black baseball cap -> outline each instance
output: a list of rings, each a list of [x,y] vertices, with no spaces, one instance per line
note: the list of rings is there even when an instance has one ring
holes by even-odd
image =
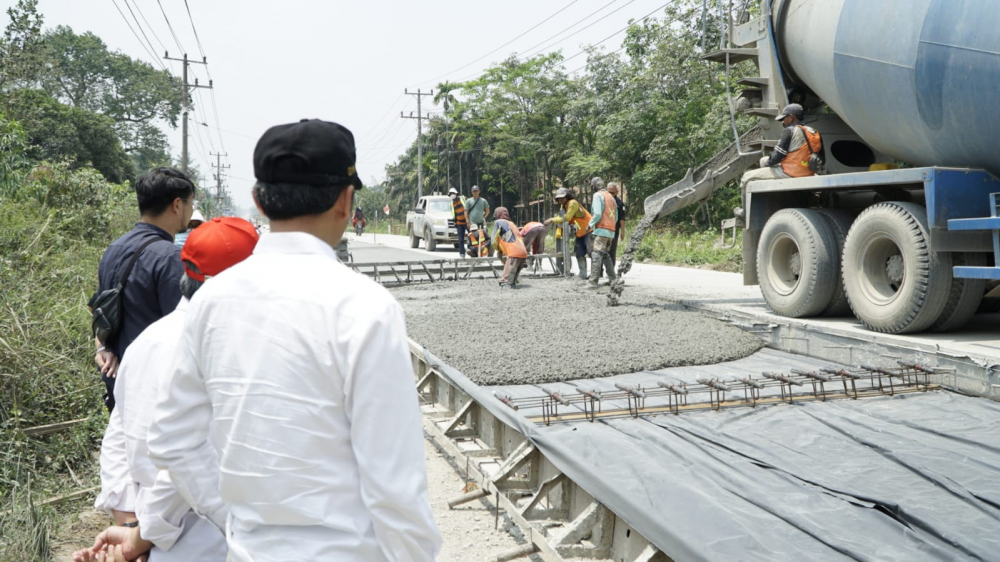
[[[267,130],[258,141],[253,156],[254,173],[257,180],[270,183],[286,183],[316,186],[331,186],[352,185],[357,189],[364,188],[355,168],[356,154],[353,134],[346,128],[336,123],[315,119],[304,119],[295,123],[274,126]]]

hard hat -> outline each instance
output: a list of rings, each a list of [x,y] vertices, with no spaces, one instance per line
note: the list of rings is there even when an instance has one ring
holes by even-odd
[[[473,224],[469,227],[469,231],[472,232],[478,231],[478,225],[474,224]]]
[[[458,194],[458,193],[457,189],[453,188],[450,188],[448,192],[449,195],[454,194]]]
[[[478,191],[480,191],[480,189],[477,185],[473,185],[471,189],[473,192]]]
[[[197,210],[194,210],[190,219],[190,221],[196,221],[205,222],[205,218],[204,217],[200,211],[196,209]]]
[[[780,115],[776,118],[777,122],[782,120],[789,115],[793,115],[801,119],[804,115],[804,111],[803,107],[799,104],[794,104],[794,103],[786,106]]]
[[[556,199],[565,198],[567,197],[568,193],[568,189],[564,188],[559,188],[556,192],[555,197]]]

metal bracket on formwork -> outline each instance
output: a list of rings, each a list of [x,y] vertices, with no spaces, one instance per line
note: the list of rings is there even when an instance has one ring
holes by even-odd
[[[645,403],[646,394],[640,386],[634,386],[617,383],[616,382],[615,387],[620,390],[626,392],[626,395],[628,403],[629,412],[633,417],[637,418],[640,410],[645,408]]]
[[[560,472],[542,483],[524,506],[520,508],[519,514],[528,520],[530,512],[558,486],[567,478],[565,474]]]
[[[558,404],[568,407],[570,406],[570,402],[564,398],[556,391],[547,392],[551,400],[542,403],[543,417],[545,420],[545,425],[549,425],[552,418],[558,417]]]
[[[608,509],[597,501],[593,501],[571,522],[553,536],[553,542],[557,551],[563,556],[573,558],[598,559],[605,559],[609,556],[614,529],[614,517]]]
[[[479,405],[474,401],[470,400],[461,408],[455,416],[448,424],[442,432],[449,437],[471,412],[475,408]]]

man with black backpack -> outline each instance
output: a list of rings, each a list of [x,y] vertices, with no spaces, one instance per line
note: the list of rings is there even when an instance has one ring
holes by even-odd
[[[175,235],[186,230],[195,206],[195,186],[185,173],[169,168],[156,168],[143,175],[136,183],[136,195],[141,218],[134,228],[111,244],[103,255],[98,269],[99,287],[89,303],[93,314],[93,329],[97,348],[95,358],[107,390],[104,399],[109,412],[114,408],[114,380],[118,365],[128,347],[146,327],[174,310],[181,298],[179,283],[184,271],[180,258],[181,248],[173,244]]]

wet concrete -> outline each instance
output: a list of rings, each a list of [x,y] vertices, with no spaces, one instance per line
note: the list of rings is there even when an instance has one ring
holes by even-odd
[[[409,336],[480,385],[532,384],[609,376],[679,366],[713,364],[746,357],[763,347],[759,338],[717,320],[663,301],[650,289],[633,287],[621,298],[618,307],[607,307],[608,286],[595,290],[576,280],[522,278],[522,288],[500,290],[494,280],[451,282],[407,286],[390,289],[405,310]]]

